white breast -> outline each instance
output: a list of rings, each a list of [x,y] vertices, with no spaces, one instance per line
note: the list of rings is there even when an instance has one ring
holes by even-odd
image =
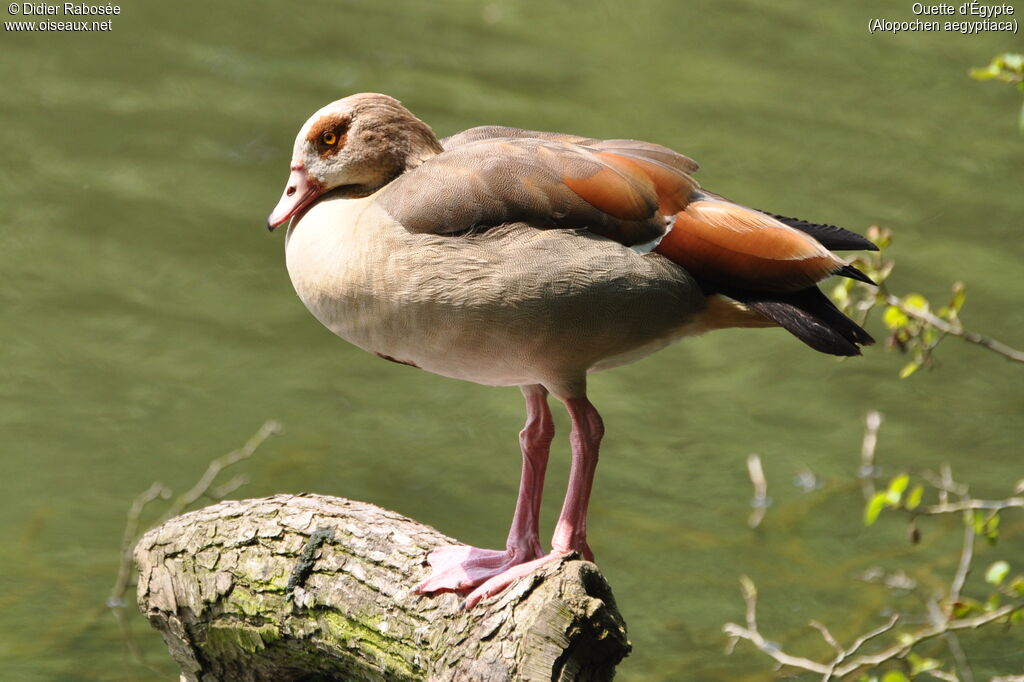
[[[400,289],[391,274],[394,252],[404,250],[404,245],[394,243],[402,230],[370,198],[362,199],[331,199],[317,203],[289,227],[286,242],[286,258],[289,274],[298,296],[318,320],[336,334],[365,350],[385,354],[394,344],[388,340],[410,330],[394,328],[400,316],[396,299],[400,298]]]
[[[525,226],[510,226],[467,237],[409,233],[369,199],[329,199],[318,203],[289,228],[286,245],[288,270],[298,295],[317,319],[339,336],[368,351],[439,374],[492,385],[547,383],[584,375],[590,369],[636,359],[686,334],[694,313],[704,308],[704,298],[687,274],[658,255],[642,256],[608,240],[568,230],[541,231]]]

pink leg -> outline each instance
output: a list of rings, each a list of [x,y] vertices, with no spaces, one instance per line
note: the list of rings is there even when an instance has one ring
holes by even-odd
[[[562,554],[577,551],[590,562],[595,558],[586,541],[586,526],[588,506],[598,459],[600,443],[604,433],[603,421],[596,409],[586,397],[569,399],[565,403],[572,421],[572,431],[570,435],[572,458],[569,484],[561,513],[552,538],[552,552]]]
[[[472,588],[517,565],[537,558],[544,554],[539,541],[538,521],[545,473],[554,429],[553,419],[547,403],[547,391],[541,385],[522,386],[527,406],[527,422],[520,434],[523,463],[519,493],[505,551],[481,549],[462,545],[438,548],[430,553],[427,560],[432,569],[431,575],[416,588],[420,592],[455,591]]]
[[[593,554],[586,541],[586,517],[598,456],[600,442],[604,431],[603,423],[598,412],[586,397],[564,400],[572,421],[572,431],[570,437],[572,460],[568,489],[552,540],[552,553],[514,566],[503,572],[488,579],[467,596],[465,603],[466,608],[471,608],[483,598],[500,593],[518,578],[528,575],[545,563],[574,551],[579,552],[585,559],[593,561]]]

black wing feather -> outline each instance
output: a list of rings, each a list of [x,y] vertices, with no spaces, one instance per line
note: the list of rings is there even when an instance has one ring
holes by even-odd
[[[705,288],[705,293],[717,292],[741,302],[782,327],[812,348],[824,353],[841,356],[855,356],[861,354],[859,346],[872,344],[876,341],[860,326],[841,312],[816,286],[793,293],[761,292],[712,286]]]
[[[804,220],[769,213],[767,214],[789,226],[808,234],[830,250],[857,250],[878,251],[878,247],[868,239],[856,233],[834,225],[812,223]]]

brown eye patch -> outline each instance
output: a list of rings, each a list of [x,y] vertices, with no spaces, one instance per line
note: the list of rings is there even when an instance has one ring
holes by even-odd
[[[344,146],[351,118],[348,114],[327,114],[318,119],[307,134],[306,140],[315,145],[321,158],[329,156]]]

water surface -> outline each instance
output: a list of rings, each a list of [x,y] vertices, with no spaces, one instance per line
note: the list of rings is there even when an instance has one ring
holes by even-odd
[[[0,601],[0,660],[7,680],[158,680],[175,675],[158,636],[134,615],[131,625],[149,668],[132,661],[104,601],[114,577],[123,516],[131,498],[156,478],[179,490],[195,481],[209,459],[238,445],[268,417],[280,418],[288,432],[245,466],[248,496],[305,491],[353,497],[398,510],[470,543],[494,547],[504,542],[520,466],[515,436],[524,415],[518,390],[477,387],[382,362],[332,337],[295,299],[283,265],[282,237],[261,229],[283,186],[293,136],[310,112],[356,90],[394,94],[444,136],[482,122],[658,141],[700,160],[702,183],[743,203],[858,229],[880,222],[897,230],[895,289],[942,299],[956,278],[968,282],[966,324],[1017,345],[1024,344],[1021,286],[1024,141],[1014,130],[1018,93],[967,79],[966,70],[1021,41],[994,35],[867,35],[872,15],[909,18],[909,5],[745,1],[616,3],[416,2],[201,3],[124,4],[110,34],[3,34],[0,190],[6,221],[0,293],[5,332],[0,350],[6,558]],[[955,569],[957,524],[926,523],[922,547],[911,547],[897,519],[863,529],[855,473],[863,416],[871,408],[886,413],[879,454],[887,471],[951,462],[979,495],[1000,496],[1023,474],[1021,371],[990,353],[950,341],[941,348],[941,368],[898,382],[899,357],[873,347],[863,359],[841,362],[813,353],[783,332],[737,330],[692,340],[629,367],[593,376],[591,394],[608,426],[592,509],[591,543],[628,622],[635,652],[619,669],[623,680],[773,680],[766,661],[744,647],[724,659],[721,623],[743,617],[737,577],[749,574],[760,586],[765,631],[805,653],[821,649],[805,621],[817,617],[846,639],[879,622],[887,593],[854,580],[868,566],[902,567],[925,585],[939,586]],[[1011,632],[998,647],[964,637],[978,677],[1024,669],[1024,638]],[[763,456],[775,503],[758,532],[745,527],[750,495],[743,459],[753,451]],[[567,467],[566,419],[559,413],[544,532],[557,514]],[[1005,542],[982,550],[981,565],[998,555],[1024,567],[1020,515],[1004,520]],[[805,495],[790,482],[807,467],[825,486]]]

